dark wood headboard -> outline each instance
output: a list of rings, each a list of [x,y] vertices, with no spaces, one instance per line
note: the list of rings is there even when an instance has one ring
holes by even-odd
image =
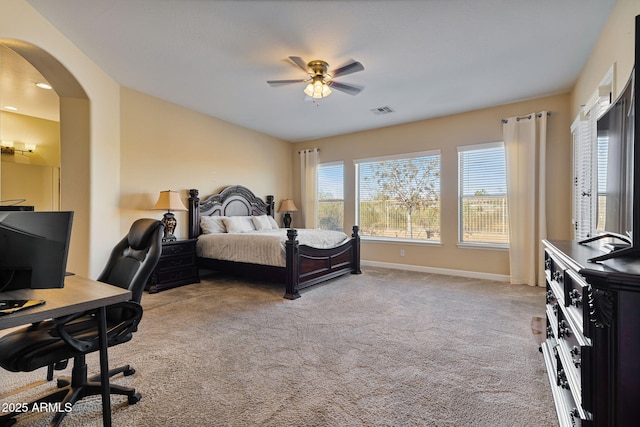
[[[219,193],[211,195],[201,201],[198,196],[199,193],[197,189],[189,189],[189,196],[188,206],[189,214],[189,238],[194,238],[200,235],[200,216],[228,216],[269,215],[273,217],[275,213],[275,200],[273,195],[266,196],[266,202],[259,198],[250,190],[244,186],[236,185],[226,187]]]

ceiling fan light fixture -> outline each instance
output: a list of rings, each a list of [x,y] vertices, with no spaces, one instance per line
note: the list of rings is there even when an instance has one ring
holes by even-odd
[[[320,99],[325,97],[329,95],[332,91],[326,83],[322,76],[314,76],[312,81],[307,85],[304,91],[305,94],[315,99]]]
[[[306,63],[300,57],[290,56],[289,58],[294,65],[308,73],[307,79],[301,80],[292,79],[286,80],[267,80],[267,83],[272,86],[276,86],[302,82],[306,83],[304,93],[315,100],[327,97],[333,92],[333,89],[352,95],[356,95],[362,91],[362,87],[337,82],[332,79],[336,77],[349,74],[364,70],[362,64],[353,60],[347,64],[337,69],[331,74],[328,73],[329,66],[325,61],[319,60],[314,60]]]

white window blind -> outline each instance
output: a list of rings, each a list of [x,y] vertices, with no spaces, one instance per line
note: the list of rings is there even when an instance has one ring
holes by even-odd
[[[611,100],[611,81],[609,84],[601,85],[595,93],[571,126],[571,130],[573,138],[574,176],[573,211],[574,238],[580,240],[593,236],[598,230],[602,231],[603,226],[602,219],[598,219],[598,212],[604,212],[605,195],[601,183],[596,182],[596,171],[600,168],[606,168],[606,161],[607,151],[597,139],[597,120],[609,107]]]
[[[369,159],[356,160],[356,197],[357,221],[363,236],[369,236],[381,239],[407,239],[440,242],[440,150]]]
[[[460,244],[477,244],[497,246],[506,246],[509,242],[508,213],[506,179],[506,166],[504,144],[500,142],[458,147],[458,171],[459,175],[458,184],[458,232]]]
[[[344,222],[344,167],[342,162],[336,162],[332,163],[320,163],[317,170],[317,191],[318,227],[321,229],[342,231]]]

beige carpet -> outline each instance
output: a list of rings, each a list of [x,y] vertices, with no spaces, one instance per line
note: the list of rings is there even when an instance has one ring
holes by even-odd
[[[537,426],[556,426],[557,422],[541,354],[532,330],[532,318],[544,316],[544,289],[463,278],[366,267],[362,276],[347,276],[302,292],[302,298],[292,302],[282,298],[282,287],[227,277],[211,276],[204,282],[142,297],[145,312],[140,329],[131,342],[109,349],[111,367],[130,362],[138,371],[131,377],[116,377],[113,382],[136,387],[144,396],[137,405],[128,406],[124,398],[112,397],[114,426]],[[100,398],[90,398],[78,403],[63,426],[101,426]],[[44,378],[45,370],[27,374],[0,373],[0,394]],[[18,426],[45,426],[50,414],[31,414],[18,417]],[[32,393],[55,386],[51,383],[2,399],[0,403],[26,401]],[[98,371],[97,354],[87,358],[93,373]]]

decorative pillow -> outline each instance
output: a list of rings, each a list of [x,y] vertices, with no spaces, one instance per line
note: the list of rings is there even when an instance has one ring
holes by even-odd
[[[217,216],[202,216],[200,219],[200,226],[203,234],[221,233],[225,233],[227,232],[223,221],[225,217]]]
[[[241,233],[253,231],[255,230],[253,223],[250,216],[235,216],[233,217],[224,217],[223,222],[224,220],[225,227],[228,233]]]
[[[267,215],[261,215],[259,216],[254,216],[251,218],[256,230],[270,230],[272,229],[272,225],[269,221]]]
[[[280,228],[277,223],[275,219],[271,216],[267,216],[268,219],[271,225],[271,228],[274,229],[278,229]]]

